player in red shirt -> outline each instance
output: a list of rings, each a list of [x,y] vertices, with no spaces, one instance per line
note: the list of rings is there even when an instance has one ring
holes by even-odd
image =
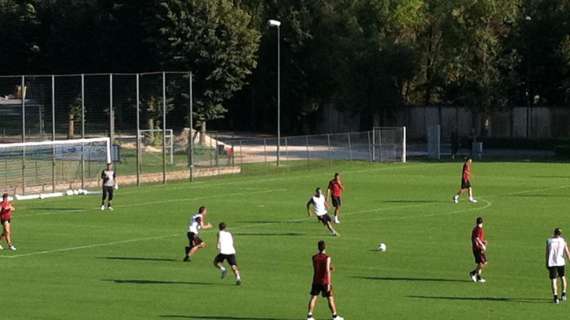
[[[8,199],[8,194],[5,192],[2,196],[2,202],[0,202],[0,222],[3,228],[3,232],[0,236],[0,241],[5,239],[7,243],[10,250],[17,251],[12,242],[11,233],[11,226],[12,212],[16,211]],[[0,244],[0,250],[4,249]]]
[[[471,185],[471,171],[472,159],[471,157],[467,157],[463,166],[462,173],[461,182],[461,186],[459,190],[455,196],[454,194],[453,200],[454,204],[459,202],[459,198],[464,192],[468,192],[469,202],[473,203],[477,203],[477,200],[473,198],[473,193]]]
[[[339,173],[335,173],[334,178],[329,181],[327,192],[327,202],[330,197],[332,205],[335,209],[334,214],[334,222],[338,224],[340,223],[339,217],[340,215],[340,211],[342,203],[341,199],[344,188],[341,182]]]
[[[468,273],[473,282],[478,282],[483,283],[487,281],[481,277],[482,269],[486,266],[487,262],[486,251],[487,242],[485,239],[485,233],[483,229],[483,218],[479,216],[476,220],[476,224],[472,231],[471,239],[472,241],[472,249],[476,264],[476,268],[472,271]]]
[[[326,254],[326,246],[325,241],[322,240],[318,242],[318,253],[312,257],[312,260],[314,272],[312,286],[310,294],[311,296],[308,307],[308,313],[307,320],[315,320],[313,316],[313,312],[315,308],[318,296],[320,294],[328,300],[329,307],[332,313],[333,320],[345,320],[337,314],[335,301],[334,300],[332,284],[332,273],[334,269],[331,261],[331,257]]]

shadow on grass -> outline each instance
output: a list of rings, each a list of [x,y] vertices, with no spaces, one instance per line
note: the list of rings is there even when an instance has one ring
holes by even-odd
[[[281,236],[302,236],[306,234],[302,233],[297,233],[293,232],[285,233],[244,233],[240,232],[238,233],[234,233],[234,235],[245,236],[265,236],[269,237],[274,236],[280,237]]]
[[[428,278],[406,277],[392,277],[370,276],[354,276],[353,278],[361,279],[365,280],[386,281],[395,281],[418,282],[473,282],[469,280],[458,279],[438,278]]]
[[[280,221],[260,220],[247,220],[245,221],[240,221],[240,223],[255,224],[295,224],[304,223],[304,221],[300,220],[292,221],[288,221],[284,220]]]
[[[130,261],[150,261],[165,262],[169,262],[178,261],[178,260],[170,258],[163,258],[143,257],[119,257],[114,256],[110,257],[98,257],[97,259],[119,260]]]
[[[160,315],[161,318],[193,319],[198,320],[207,320],[211,319],[226,320],[295,320],[299,318],[286,318],[264,317],[232,316],[215,316],[209,315],[211,316],[201,315]]]
[[[155,280],[133,279],[103,279],[102,281],[112,282],[118,284],[125,284],[148,285],[197,285],[201,286],[212,285],[218,285],[214,283],[202,282],[181,281],[159,280]]]
[[[450,202],[448,201],[442,201],[424,200],[416,200],[410,199],[412,200],[385,200],[382,202],[387,203],[435,203],[446,202]]]
[[[446,296],[432,296],[412,295],[407,298],[421,299],[440,300],[463,301],[472,301],[495,302],[500,302],[523,303],[551,303],[551,299],[537,298],[523,298],[501,297],[468,297]]]

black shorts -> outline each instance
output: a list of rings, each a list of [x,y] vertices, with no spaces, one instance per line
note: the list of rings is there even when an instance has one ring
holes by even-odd
[[[333,207],[337,208],[341,207],[342,204],[341,197],[337,197],[333,196],[331,198]]]
[[[7,223],[11,223],[11,219],[5,219],[7,220],[3,219],[0,219],[0,225],[4,226],[6,222]]]
[[[191,232],[187,232],[187,237],[189,241],[189,245],[190,249],[203,243],[202,239],[199,238],[196,234]]]
[[[473,250],[473,254],[475,259],[475,262],[478,264],[483,264],[487,263],[487,259],[486,255],[483,251],[479,250]]]
[[[222,263],[226,260],[227,260],[230,266],[237,266],[237,263],[235,254],[227,255],[223,254],[219,254],[215,257],[214,262],[215,264]]]
[[[322,222],[325,226],[326,225],[332,221],[329,215],[327,214],[321,216],[317,216],[318,220]]]
[[[104,201],[107,197],[108,201],[112,201],[113,200],[114,188],[115,187],[103,186],[103,193],[102,198]]]
[[[310,295],[314,296],[318,296],[320,293],[323,297],[327,298],[333,296],[333,292],[332,285],[330,286],[330,290],[328,290],[328,286],[326,285],[316,284],[312,284]]]
[[[565,276],[565,266],[554,266],[552,267],[548,267],[550,280],[551,279],[555,279],[560,277],[561,278]]]
[[[462,178],[461,181],[461,189],[466,189],[471,188],[471,184],[470,180],[466,180]]]

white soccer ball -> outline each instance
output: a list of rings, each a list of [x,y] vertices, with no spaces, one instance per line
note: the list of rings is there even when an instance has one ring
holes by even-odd
[[[387,247],[385,243],[380,243],[378,246],[377,250],[381,252],[385,252],[387,249]]]
[[[70,196],[74,194],[73,190],[67,190],[66,193],[67,196]]]

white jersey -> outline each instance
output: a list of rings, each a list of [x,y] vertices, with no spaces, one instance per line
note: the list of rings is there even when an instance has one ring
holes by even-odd
[[[548,267],[562,266],[566,265],[565,264],[565,259],[564,257],[567,244],[563,237],[554,237],[547,240],[547,244],[548,252]]]
[[[315,214],[318,216],[322,216],[328,213],[327,212],[327,211],[325,203],[326,203],[326,199],[324,195],[320,194],[320,196],[312,196],[311,200],[314,206]]]
[[[237,254],[234,245],[233,237],[231,233],[227,231],[223,230],[218,232],[218,244],[217,246],[220,254],[229,255]]]
[[[197,235],[198,234],[200,229],[201,229],[201,222],[203,218],[203,215],[198,213],[198,214],[193,215],[190,220],[188,226],[188,231]]]
[[[112,170],[103,170],[101,176],[102,181],[103,179],[103,186],[108,187],[113,187],[115,186],[115,182],[116,176],[114,171]]]

